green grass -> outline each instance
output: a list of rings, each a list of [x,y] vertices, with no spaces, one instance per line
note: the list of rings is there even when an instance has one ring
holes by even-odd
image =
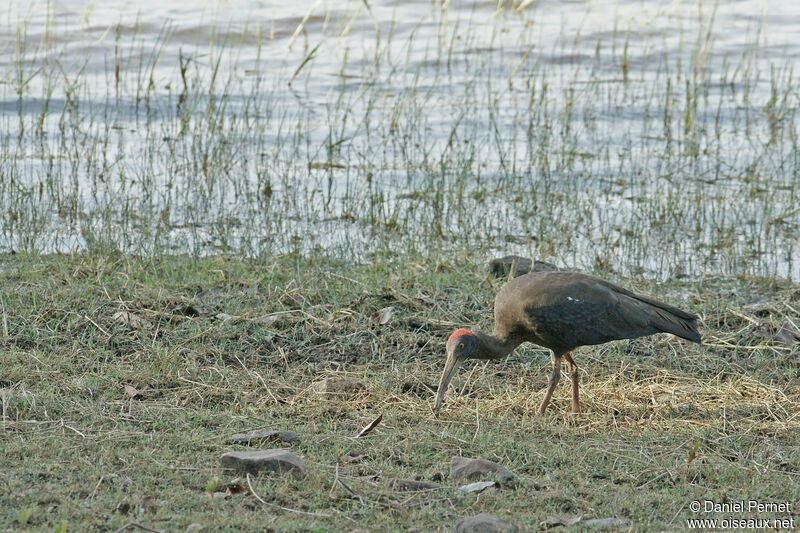
[[[628,279],[624,285],[700,313],[704,346],[690,345],[666,335],[578,350],[585,414],[569,416],[569,382],[560,384],[546,417],[533,416],[549,375],[549,354],[527,344],[503,362],[467,364],[454,381],[457,391],[448,398],[438,421],[430,413],[447,335],[456,324],[491,328],[491,301],[503,280],[491,279],[474,258],[407,258],[356,265],[291,255],[251,263],[230,257],[137,259],[126,255],[37,257],[17,254],[0,260],[2,422],[0,438],[4,467],[0,520],[2,530],[55,531],[65,523],[68,531],[112,531],[132,521],[163,531],[181,531],[194,522],[209,530],[344,531],[357,528],[379,531],[447,531],[462,517],[487,511],[533,531],[549,515],[630,518],[634,531],[682,530],[692,499],[798,502],[800,461],[798,350],[764,339],[764,334],[789,321],[800,322],[800,288],[792,283],[759,278],[710,278],[664,283]],[[261,475],[250,480],[262,503],[248,490],[225,498],[213,497],[237,476],[220,468],[220,454],[243,447],[224,443],[230,434],[256,428],[293,429],[301,435],[294,448],[309,468],[305,479]],[[459,495],[449,477],[449,461],[454,454],[500,461],[520,477],[518,489]],[[355,377],[367,391],[348,399],[322,398],[309,387],[316,380],[329,375]],[[393,491],[385,485],[388,478],[440,480],[442,488],[421,493]],[[369,316],[390,304],[396,311],[387,325],[370,327]],[[149,323],[135,329],[113,317],[122,310],[135,314]],[[381,412],[384,421],[364,439],[354,436]],[[135,399],[125,392],[126,384],[140,391]],[[357,463],[341,460],[344,455],[363,456]],[[337,475],[353,492],[334,482]]]

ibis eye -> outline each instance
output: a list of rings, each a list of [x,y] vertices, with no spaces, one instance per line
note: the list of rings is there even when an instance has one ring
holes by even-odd
[[[464,347],[464,343],[459,343],[458,347],[459,349],[463,349]]]

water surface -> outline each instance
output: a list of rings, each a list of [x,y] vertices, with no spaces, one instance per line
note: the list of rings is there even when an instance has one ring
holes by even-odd
[[[476,258],[515,252],[575,267],[649,276],[751,274],[800,278],[796,68],[800,7],[793,2],[582,2],[542,0],[523,7],[509,2],[346,1],[305,3],[236,1],[205,2],[203,9],[188,1],[12,2],[1,9],[0,162],[0,249],[67,252],[116,248],[138,253],[233,253],[255,255],[299,251],[367,261],[372,254],[436,253],[456,250]]]

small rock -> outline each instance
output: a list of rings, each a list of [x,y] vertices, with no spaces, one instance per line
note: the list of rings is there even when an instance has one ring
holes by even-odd
[[[532,263],[531,259],[515,255],[509,255],[504,257],[492,259],[490,262],[489,269],[492,274],[498,277],[507,277],[514,267],[516,272],[515,276],[525,275],[531,271]]]
[[[270,325],[278,321],[281,315],[275,314],[270,314],[272,315],[267,315],[256,318],[254,322],[265,325]]]
[[[430,482],[404,479],[389,478],[387,482],[388,487],[395,490],[410,491],[429,490],[439,488],[438,484]]]
[[[519,531],[518,526],[508,521],[500,519],[491,515],[482,513],[475,516],[463,520],[457,523],[453,529],[453,533],[515,533]]]
[[[790,347],[794,345],[795,343],[800,342],[800,332],[797,331],[791,323],[785,322],[775,335],[775,340],[784,345]]]
[[[560,268],[550,263],[543,261],[535,260],[533,266],[533,272],[554,271],[563,271],[567,269]]]
[[[338,459],[343,464],[356,464],[361,462],[365,458],[365,454],[360,454],[350,451],[349,451]]]
[[[451,459],[450,470],[450,476],[452,480],[457,482],[464,481],[477,481],[486,480],[486,478],[492,478],[497,480],[499,486],[509,488],[516,486],[516,476],[509,470],[505,467],[499,464],[488,460],[467,458],[459,456],[455,456]]]
[[[152,330],[154,326],[150,321],[139,315],[128,311],[119,311],[113,315],[112,319],[132,329]]]
[[[339,377],[330,377],[314,382],[312,386],[315,392],[322,395],[348,397],[353,397],[366,390],[366,387],[359,381],[351,378]]]
[[[297,478],[303,477],[305,473],[305,467],[303,461],[295,454],[285,449],[274,449],[270,450],[239,451],[229,452],[222,455],[221,462],[224,467],[233,469],[240,472],[245,472],[254,475],[261,471],[283,473],[290,473]]]
[[[498,277],[507,277],[515,264],[516,272],[515,277],[523,275],[530,272],[557,271],[564,270],[554,265],[543,261],[536,260],[532,261],[531,259],[515,255],[510,255],[503,257],[494,259],[490,261],[489,272]]]
[[[184,303],[173,307],[168,310],[169,313],[175,315],[181,315],[189,317],[197,317],[202,314],[206,314],[204,309],[199,309],[193,305],[188,303]]]
[[[755,329],[755,335],[758,337],[767,341],[774,342],[790,347],[800,340],[800,333],[795,330],[791,323],[786,322],[779,328],[771,324],[763,324]]]
[[[553,516],[552,516],[539,523],[540,528],[547,529],[559,526],[570,527],[577,524],[581,521],[581,517]]]
[[[622,527],[626,527],[630,525],[631,521],[627,519],[622,519],[614,517],[606,518],[583,520],[581,516],[576,517],[560,516],[552,516],[539,523],[541,528],[548,529],[560,526],[567,527],[571,527],[576,525],[585,526],[597,529],[602,529],[610,527],[618,528]]]
[[[608,518],[590,519],[581,522],[581,525],[600,529],[610,527],[625,527],[630,525],[631,521],[627,519],[622,519],[614,517]]]
[[[496,485],[496,481],[480,481],[458,487],[458,491],[465,493],[477,492],[481,492],[486,489],[492,487]]]
[[[227,443],[232,444],[236,444],[249,445],[255,442],[270,441],[280,441],[288,443],[293,443],[299,439],[299,436],[296,432],[287,430],[271,430],[264,429],[260,430],[256,430],[245,433],[239,433],[234,435],[227,439]]]
[[[386,325],[390,321],[395,309],[392,305],[381,309],[370,316],[368,320],[370,327],[374,327]]]

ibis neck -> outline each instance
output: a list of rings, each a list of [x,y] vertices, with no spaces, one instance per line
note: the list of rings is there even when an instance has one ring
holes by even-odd
[[[478,359],[498,359],[504,357],[513,351],[517,347],[524,341],[513,336],[509,336],[504,339],[479,331],[473,331],[479,343],[473,358]]]

